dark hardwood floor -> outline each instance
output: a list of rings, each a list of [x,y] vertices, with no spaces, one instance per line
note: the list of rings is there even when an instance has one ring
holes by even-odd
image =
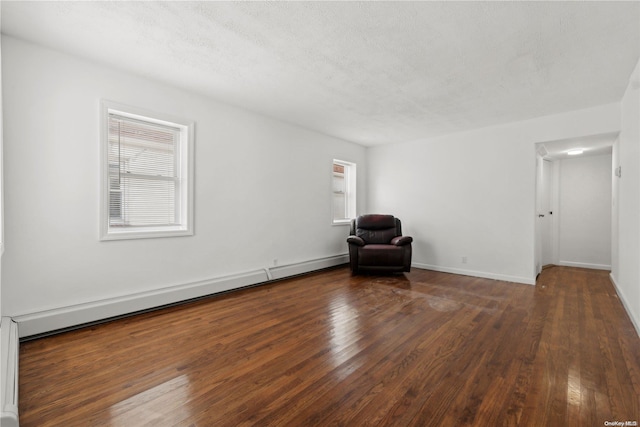
[[[608,272],[561,267],[545,268],[536,287],[416,269],[401,276],[351,276],[347,268],[339,268],[227,294],[20,344],[20,426],[326,426],[333,425],[356,426],[501,426],[604,426],[606,421],[640,421],[640,340],[608,279]]]

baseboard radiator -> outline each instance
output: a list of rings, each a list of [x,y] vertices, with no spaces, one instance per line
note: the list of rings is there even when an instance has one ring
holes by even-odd
[[[13,315],[11,319],[19,325],[20,338],[41,336],[101,321],[180,302],[233,290],[265,283],[326,268],[342,265],[348,262],[348,254],[342,254],[332,256],[249,271],[227,276],[215,277],[195,282],[191,282],[145,292],[100,300],[34,313]]]
[[[18,373],[19,339],[17,323],[8,317],[2,317],[0,325],[1,339],[0,345],[1,357],[1,370],[0,374],[1,388],[1,400],[2,408],[0,422],[1,427],[19,427],[18,414]]]

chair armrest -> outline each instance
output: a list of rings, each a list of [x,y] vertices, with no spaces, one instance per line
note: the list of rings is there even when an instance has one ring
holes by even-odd
[[[365,241],[361,238],[357,236],[351,235],[352,236],[348,236],[347,241],[350,244],[354,244],[358,246],[363,246],[365,245]]]
[[[411,236],[397,236],[392,239],[391,242],[392,245],[401,246],[403,246],[411,243],[413,240]]]

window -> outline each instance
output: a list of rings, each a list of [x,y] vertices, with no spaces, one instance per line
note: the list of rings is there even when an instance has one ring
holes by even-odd
[[[356,217],[356,164],[344,161],[334,159],[332,167],[333,174],[332,177],[333,199],[333,224],[348,224],[352,218]]]
[[[101,235],[101,240],[144,238],[193,235],[193,123],[185,120],[172,118],[109,102],[103,100],[102,107],[103,128],[102,133],[102,165],[103,169]]]

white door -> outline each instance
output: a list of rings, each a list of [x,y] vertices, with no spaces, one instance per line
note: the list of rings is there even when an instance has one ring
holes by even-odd
[[[551,192],[552,174],[553,170],[551,162],[538,156],[537,161],[536,194],[536,273],[541,273],[543,265],[553,264],[552,243],[552,219],[553,213],[551,209]]]
[[[543,160],[542,166],[542,181],[541,198],[538,213],[538,218],[540,222],[541,236],[541,262],[542,266],[548,265],[554,263],[553,256],[553,234],[552,230],[553,224],[553,214],[551,201],[553,174],[553,165],[551,161],[547,160]]]

